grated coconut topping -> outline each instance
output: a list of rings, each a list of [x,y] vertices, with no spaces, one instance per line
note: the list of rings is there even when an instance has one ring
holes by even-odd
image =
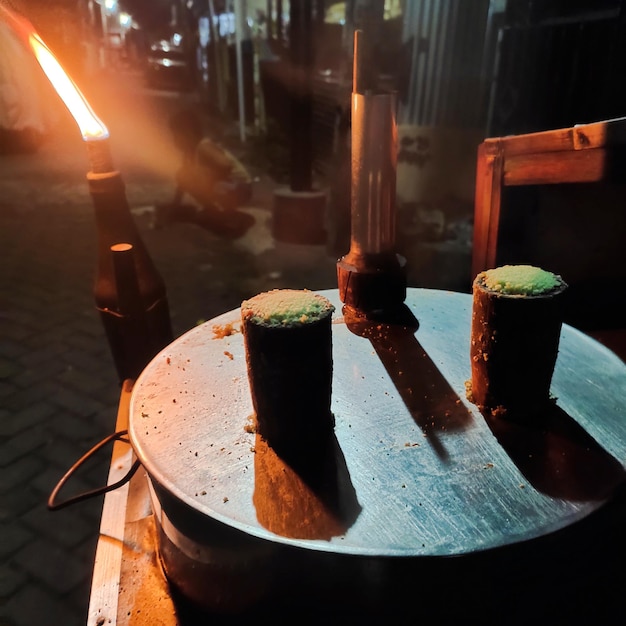
[[[481,272],[477,277],[490,290],[510,295],[522,295],[533,296],[545,294],[564,285],[561,277],[543,269],[529,265],[507,265]]]
[[[278,289],[262,293],[248,300],[243,301],[241,306],[242,316],[253,323],[276,327],[303,324],[319,320],[332,314],[335,309],[328,299],[320,295],[307,290]]]

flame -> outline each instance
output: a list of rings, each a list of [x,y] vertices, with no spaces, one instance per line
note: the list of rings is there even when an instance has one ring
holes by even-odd
[[[96,115],[81,92],[62,67],[48,47],[37,33],[34,27],[24,16],[16,14],[0,3],[0,15],[12,28],[15,33],[32,49],[39,64],[62,100],[74,118],[83,136],[83,140],[89,141],[107,139],[109,135],[108,130],[104,124]]]
[[[95,114],[81,92],[64,70],[47,46],[37,34],[34,32],[29,35],[29,43],[41,67],[77,123],[85,140],[96,140],[108,138],[109,134],[106,127]]]

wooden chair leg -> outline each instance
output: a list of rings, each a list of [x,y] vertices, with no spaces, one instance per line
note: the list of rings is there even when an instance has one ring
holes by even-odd
[[[501,189],[503,172],[503,160],[498,142],[488,141],[481,144],[478,149],[475,200],[475,211],[473,243],[474,248],[472,258],[472,277],[480,272],[495,266],[496,260],[496,247],[500,216]]]

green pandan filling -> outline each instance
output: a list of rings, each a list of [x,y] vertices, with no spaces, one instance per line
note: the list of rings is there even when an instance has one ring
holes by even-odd
[[[321,319],[331,314],[334,310],[334,306],[324,296],[305,290],[278,289],[262,293],[242,303],[241,307],[243,317],[257,324],[276,327],[310,323]]]
[[[490,290],[509,295],[523,295],[532,296],[541,295],[552,291],[564,285],[560,277],[548,271],[529,265],[506,265],[497,268],[484,271],[476,277]]]

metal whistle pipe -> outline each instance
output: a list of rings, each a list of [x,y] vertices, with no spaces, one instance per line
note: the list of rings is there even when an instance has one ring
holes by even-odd
[[[397,99],[394,92],[376,92],[371,51],[365,44],[362,31],[356,31],[354,43],[351,143],[351,239],[349,253],[337,262],[339,295],[345,304],[363,312],[382,311],[399,307],[406,299],[406,260],[395,253],[396,223],[397,123],[396,118]]]
[[[395,116],[396,106],[396,95],[392,93],[372,94],[352,93],[352,170],[351,191],[352,197],[351,254],[375,262],[375,257],[393,254],[395,249],[397,129]]]

